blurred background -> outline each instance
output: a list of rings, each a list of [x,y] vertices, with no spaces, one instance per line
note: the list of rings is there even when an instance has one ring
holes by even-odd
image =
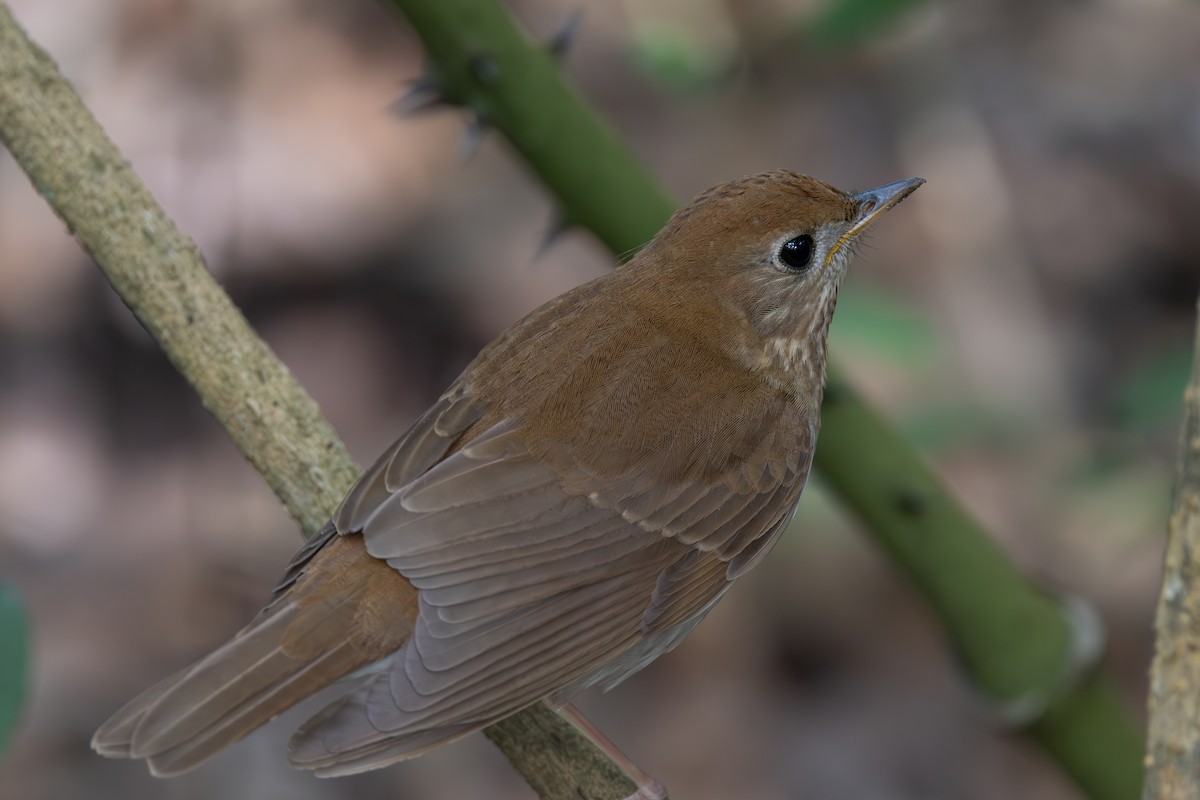
[[[584,11],[583,27],[564,64],[573,81],[680,200],[740,174],[787,166],[853,190],[916,174],[930,182],[875,231],[844,291],[830,345],[845,371],[922,451],[1020,566],[1047,590],[1086,596],[1108,623],[1110,659],[1139,717],[1200,270],[1200,5],[1164,0],[926,0],[524,0],[507,4],[534,38],[548,39],[572,11]],[[51,53],[168,211],[199,243],[213,272],[321,406],[361,463],[372,461],[496,333],[545,300],[610,268],[614,260],[586,233],[572,232],[538,252],[555,214],[549,198],[494,132],[468,160],[460,143],[466,117],[454,109],[397,120],[385,109],[421,71],[421,45],[395,10],[374,0],[322,4],[308,0],[13,0],[16,18]],[[126,699],[226,638],[257,610],[300,539],[293,524],[5,154],[0,151],[0,580],[21,595],[32,625],[32,681],[21,724],[0,765],[0,798],[46,798],[532,798],[531,793],[480,735],[390,770],[329,782],[285,767],[285,740],[304,712],[278,721],[196,772],[168,782],[150,778],[141,764],[101,760],[86,746],[94,727]],[[583,698],[595,721],[681,800],[817,798],[1076,798],[1078,793],[1036,752],[1003,730],[957,672],[952,655],[912,591],[827,495],[816,478],[777,551],[677,650],[609,695]]]

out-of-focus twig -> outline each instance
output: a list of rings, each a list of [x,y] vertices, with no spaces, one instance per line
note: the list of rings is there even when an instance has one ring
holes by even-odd
[[[1146,760],[1147,772],[1142,800],[1193,800],[1200,796],[1200,657],[1200,319],[1198,315],[1192,374],[1184,396],[1185,416],[1175,495],[1168,527],[1168,539],[1162,587],[1156,618],[1156,652],[1151,671],[1149,735]]]
[[[97,262],[118,293],[200,395],[203,402],[309,535],[323,525],[358,474],[358,469],[311,398],[259,338],[206,269],[197,247],[166,215],[45,52],[31,42],[0,1],[0,137],[41,194]],[[630,795],[636,787],[611,761],[559,716],[539,707],[515,715],[488,733],[545,800],[613,800]]]

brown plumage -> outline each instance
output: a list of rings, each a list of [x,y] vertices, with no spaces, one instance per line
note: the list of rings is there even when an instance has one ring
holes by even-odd
[[[156,775],[189,770],[292,705],[338,680],[357,673],[359,684],[301,728],[292,740],[290,762],[328,776],[376,768],[479,729],[537,701],[560,703],[590,684],[612,685],[679,643],[737,578],[760,560],[787,524],[806,480],[816,439],[825,366],[825,337],[852,241],[864,227],[920,185],[914,179],[851,196],[808,177],[780,170],[721,185],[692,201],[628,265],[555,299],[516,324],[483,351],[429,411],[364,474],[327,527],[293,561],[267,607],[228,644],[130,702],[97,732],[92,745],[105,756],[145,758]]]

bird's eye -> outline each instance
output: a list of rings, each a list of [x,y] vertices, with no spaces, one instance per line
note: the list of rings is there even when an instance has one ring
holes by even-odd
[[[811,235],[805,234],[796,237],[784,243],[781,247],[779,253],[779,260],[791,270],[800,271],[808,269],[811,265],[814,249],[814,242]]]

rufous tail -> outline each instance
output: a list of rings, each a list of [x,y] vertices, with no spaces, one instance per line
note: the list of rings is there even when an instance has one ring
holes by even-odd
[[[146,759],[151,772],[162,777],[190,770],[302,700],[345,677],[394,653],[410,635],[416,608],[416,592],[396,571],[367,555],[359,537],[334,537],[308,564],[295,582],[247,627],[208,656],[136,697],[112,716],[94,735],[91,746],[103,756]]]

